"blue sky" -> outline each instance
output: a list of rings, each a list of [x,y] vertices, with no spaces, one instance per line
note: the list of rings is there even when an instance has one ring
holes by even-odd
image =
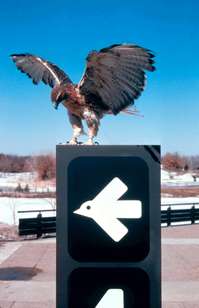
[[[106,116],[102,121],[100,130],[97,140],[102,144],[161,144],[163,153],[169,151],[176,151],[186,154],[199,154],[199,144],[198,140],[199,130],[199,63],[198,59],[199,41],[199,4],[198,0],[182,1],[175,0],[159,1],[108,0],[94,1],[87,0],[81,1],[50,1],[7,0],[0,3],[0,29],[1,33],[0,64],[0,152],[23,154],[41,153],[55,150],[55,144],[68,140],[72,134],[65,110],[61,105],[58,111],[54,110],[50,102],[50,88],[44,85],[34,86],[28,78],[17,70],[9,58],[9,54],[28,52],[41,56],[55,63],[65,70],[74,82],[78,82],[82,75],[85,63],[85,58],[90,50],[99,49],[115,43],[135,43],[153,50],[156,55],[157,72],[148,74],[148,81],[146,90],[136,102],[136,107],[145,118],[138,118],[126,115],[112,116]]]

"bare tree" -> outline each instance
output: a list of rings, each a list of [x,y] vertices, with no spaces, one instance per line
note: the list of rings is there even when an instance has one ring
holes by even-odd
[[[16,196],[12,197],[10,197],[9,200],[9,205],[12,215],[13,224],[16,225]]]
[[[38,178],[41,180],[46,180],[51,179],[55,177],[55,158],[54,156],[49,154],[50,155],[41,155],[36,157],[35,160],[35,168],[38,174]]]
[[[30,170],[30,166],[27,162],[32,159],[31,158],[30,156],[24,156],[12,155],[4,154],[0,153],[0,172],[28,172],[32,170]]]
[[[56,198],[45,198],[45,199],[50,205],[53,210],[56,210]]]
[[[186,166],[186,169],[189,168],[187,160],[185,157],[180,155],[176,152],[177,153],[167,153],[163,156],[162,160],[162,164],[164,168],[164,169],[172,171],[184,171]]]

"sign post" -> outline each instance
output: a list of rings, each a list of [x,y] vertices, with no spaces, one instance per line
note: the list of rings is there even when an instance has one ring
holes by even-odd
[[[160,247],[160,146],[81,146],[57,145],[57,308],[141,308],[161,308]]]

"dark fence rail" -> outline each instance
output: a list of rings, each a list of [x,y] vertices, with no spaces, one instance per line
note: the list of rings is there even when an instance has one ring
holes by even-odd
[[[26,211],[18,211],[18,213],[37,213],[39,214],[35,217],[31,218],[20,218],[19,221],[19,234],[20,236],[27,235],[36,235],[38,239],[39,238],[44,234],[49,234],[56,233],[56,216],[45,217],[41,215],[44,212],[56,212],[56,210],[28,210]]]
[[[56,209],[48,209],[44,210],[28,210],[18,211],[18,213],[34,213],[35,211],[35,213],[50,212],[56,212]]]
[[[161,226],[167,226],[189,224],[199,223],[199,203],[193,203],[173,204],[161,204]],[[37,217],[31,218],[19,218],[19,235],[37,235],[37,238],[41,237],[43,234],[56,233],[56,215],[47,217],[42,216],[42,213],[47,212],[53,212],[56,214],[56,210],[51,209],[47,210],[36,210],[18,211],[18,213],[38,213]],[[178,208],[183,207],[187,206],[190,208],[183,209]]]
[[[177,225],[177,224],[181,225],[186,224],[190,224],[199,223],[199,203],[184,203],[182,204],[165,204],[161,205],[161,224],[166,224],[166,226]],[[181,209],[178,207],[183,207],[185,206],[189,206],[189,208]],[[165,210],[164,207],[168,207]]]

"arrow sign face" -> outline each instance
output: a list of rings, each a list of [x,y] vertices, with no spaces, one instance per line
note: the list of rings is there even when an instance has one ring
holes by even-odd
[[[95,308],[108,308],[112,307],[117,308],[124,308],[124,293],[122,289],[109,289],[104,295],[100,301]]]
[[[95,266],[97,267],[84,268],[82,267],[73,271],[68,281],[69,285],[69,300],[68,305],[61,306],[59,307],[76,308],[141,308],[161,308],[155,305],[153,307],[150,303],[151,299],[150,290],[151,286],[149,276],[144,270],[137,267],[120,267],[115,265],[111,268],[107,266],[103,268]]]
[[[123,223],[119,221],[119,218],[134,219],[142,217],[142,204],[140,200],[118,200],[129,188],[116,176],[93,200],[87,201],[82,204],[74,213],[80,215],[85,216],[91,218],[112,238],[115,242],[119,242],[128,232],[127,227]]]

